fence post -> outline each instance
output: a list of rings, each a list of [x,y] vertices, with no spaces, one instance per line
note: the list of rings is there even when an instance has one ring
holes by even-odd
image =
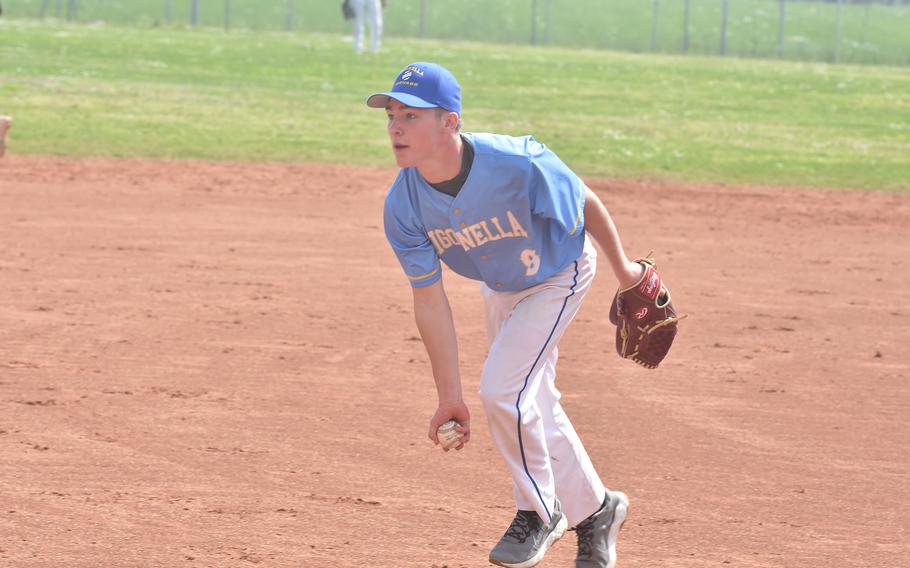
[[[653,0],[652,7],[652,18],[651,41],[651,46],[650,48],[652,52],[657,51],[658,41],[660,6],[660,0]]]
[[[67,11],[67,21],[74,21],[78,20],[78,7],[77,0],[68,0]]]
[[[62,0],[56,0],[55,5],[55,18],[60,19],[62,14]]]
[[[870,3],[864,3],[864,11],[863,24],[862,29],[863,31],[861,39],[865,41],[867,33],[868,27],[868,23],[870,7]]]
[[[294,24],[294,4],[293,0],[287,0],[287,5],[286,20],[285,25],[286,31],[292,31]]]
[[[427,21],[427,0],[421,0],[418,36],[423,39],[426,35]]]
[[[841,30],[843,0],[837,0],[836,21],[835,39],[834,54],[833,59],[835,63],[839,63],[840,59]]]
[[[690,0],[684,0],[683,28],[683,53],[687,53],[689,49],[689,33],[690,25],[689,27],[690,15]]]
[[[779,24],[777,50],[777,57],[783,57],[783,53],[785,38],[786,3],[786,0],[779,0]]]
[[[191,26],[196,27],[198,23],[199,9],[199,0],[192,0],[191,13]]]
[[[729,6],[729,0],[723,0],[722,7],[722,20],[721,27],[720,50],[720,55],[723,56],[726,54],[727,46],[727,30]]]
[[[537,45],[537,22],[538,4],[538,0],[532,0],[531,15],[531,29],[530,42],[532,46]]]
[[[229,31],[230,27],[231,17],[231,0],[225,0],[224,24],[225,31]]]
[[[543,42],[545,44],[549,44],[550,40],[550,35],[552,15],[552,0],[546,0],[545,9],[545,22]]]
[[[43,0],[42,3],[40,14],[40,18],[43,19],[46,17],[47,8],[48,6],[49,0]]]
[[[164,13],[165,21],[168,25],[171,23],[172,13],[171,4],[171,0],[165,0],[165,8]]]

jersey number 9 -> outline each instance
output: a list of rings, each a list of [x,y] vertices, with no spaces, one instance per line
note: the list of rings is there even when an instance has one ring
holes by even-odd
[[[534,276],[538,271],[540,267],[540,257],[537,252],[531,249],[525,249],[520,254],[520,260],[526,268],[525,276]]]

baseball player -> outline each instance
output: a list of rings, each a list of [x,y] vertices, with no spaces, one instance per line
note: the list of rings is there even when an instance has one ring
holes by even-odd
[[[364,24],[365,20],[369,27],[371,39],[371,53],[379,53],[383,29],[383,10],[387,0],[350,0],[350,5],[354,13],[353,23],[354,29],[354,49],[357,54],[362,54],[364,47]]]
[[[8,132],[11,127],[12,123],[12,118],[8,116],[0,116],[0,157],[2,157],[5,153],[8,142]]]
[[[443,285],[441,262],[462,276],[481,281],[490,347],[482,372],[479,394],[488,419],[492,438],[511,474],[518,513],[490,554],[489,561],[502,567],[533,567],[568,527],[574,527],[578,536],[577,568],[611,568],[615,565],[617,535],[627,515],[628,499],[622,492],[606,490],[561,404],[556,382],[557,344],[578,311],[595,275],[597,254],[591,236],[599,244],[622,288],[635,284],[642,277],[642,266],[627,259],[611,217],[600,200],[553,152],[533,138],[461,132],[461,90],[453,74],[437,64],[420,62],[406,66],[397,76],[390,90],[369,96],[367,106],[386,109],[388,134],[400,172],[388,191],[384,211],[385,232],[412,288],[416,323],[429,356],[438,395],[438,406],[429,423],[429,438],[438,444],[437,426],[454,418],[464,436],[456,450],[471,441],[470,415],[462,393],[454,321]]]

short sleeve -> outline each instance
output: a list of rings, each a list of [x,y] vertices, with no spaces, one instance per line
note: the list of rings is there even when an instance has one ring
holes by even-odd
[[[394,192],[390,191],[384,206],[384,228],[387,239],[398,259],[412,287],[424,287],[437,282],[441,277],[441,264],[435,249],[422,226],[422,223],[408,200],[396,199]]]
[[[531,142],[537,148],[530,148],[529,156],[531,164],[531,196],[533,213],[552,220],[565,230],[567,236],[573,236],[585,227],[583,216],[586,188],[582,180],[554,153],[541,144]]]

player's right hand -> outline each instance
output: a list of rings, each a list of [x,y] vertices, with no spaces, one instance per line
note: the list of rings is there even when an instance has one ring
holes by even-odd
[[[450,420],[454,420],[461,425],[456,429],[464,435],[459,444],[453,449],[460,450],[470,441],[470,413],[467,406],[462,399],[454,402],[440,403],[429,424],[428,438],[435,444],[440,444],[437,435],[437,430],[440,425]]]

